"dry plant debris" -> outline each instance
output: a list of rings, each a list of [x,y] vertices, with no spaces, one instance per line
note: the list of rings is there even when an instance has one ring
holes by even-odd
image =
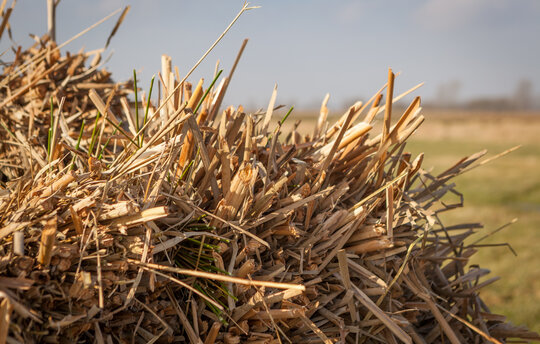
[[[367,103],[356,102],[333,124],[327,122],[326,97],[312,135],[301,136],[296,130],[281,132],[286,117],[274,124],[276,89],[266,110],[247,114],[242,107],[220,108],[231,77],[217,73],[206,89],[202,79],[195,86],[180,78],[169,57],[163,56],[159,82],[153,87],[157,102],[131,83],[114,83],[102,66],[102,51],[61,55],[53,42],[45,36],[27,50],[17,49],[14,61],[3,67],[0,95],[0,343],[164,343],[179,342],[202,343],[502,343],[509,339],[535,340],[539,335],[505,322],[504,316],[491,313],[479,296],[480,289],[498,278],[484,278],[490,271],[466,264],[478,248],[465,240],[481,226],[477,224],[442,225],[438,215],[463,204],[450,179],[480,163],[485,151],[465,158],[436,177],[421,169],[423,156],[412,157],[405,149],[405,141],[423,121],[419,97],[401,114],[392,113],[392,104],[415,89],[393,97],[394,74],[390,71],[387,83]],[[371,133],[376,114],[384,115],[382,133]],[[450,193],[458,197],[453,205],[444,196]],[[135,110],[126,96],[135,92]]]

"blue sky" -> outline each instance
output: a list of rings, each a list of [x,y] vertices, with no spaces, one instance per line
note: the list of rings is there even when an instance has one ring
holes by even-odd
[[[434,99],[441,85],[457,80],[460,84],[459,100],[513,94],[520,79],[532,80],[535,94],[540,94],[540,0],[434,0],[384,1],[258,0],[250,3],[262,7],[245,13],[231,31],[191,78],[193,83],[203,76],[210,83],[217,58],[227,73],[244,38],[251,38],[230,87],[226,103],[265,107],[274,85],[278,83],[278,103],[308,107],[316,107],[328,91],[331,95],[330,105],[338,109],[351,101],[370,97],[386,80],[388,66],[401,73],[396,82],[397,93],[421,82],[427,82],[417,93],[427,99]],[[181,73],[186,73],[234,17],[244,1],[207,0],[203,1],[141,0],[62,0],[57,10],[57,42],[63,42],[116,9],[129,4],[132,8],[108,50],[114,54],[106,66],[118,81],[130,78],[134,68],[140,72],[139,85],[147,90],[151,76],[160,71],[161,54],[169,54]],[[18,0],[12,15],[11,23],[16,43],[26,46],[32,43],[27,33],[43,34],[46,29],[46,0]],[[77,52],[83,46],[87,51],[103,47],[116,18],[70,44],[66,49]],[[4,51],[12,44],[4,34],[0,47]]]

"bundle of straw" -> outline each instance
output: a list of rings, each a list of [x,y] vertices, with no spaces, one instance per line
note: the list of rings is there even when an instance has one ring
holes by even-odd
[[[281,130],[291,111],[275,124],[274,117],[276,89],[266,110],[246,114],[241,106],[221,109],[221,103],[246,42],[227,78],[217,71],[207,87],[201,79],[195,87],[174,73],[170,58],[164,57],[159,83],[161,99],[151,102],[153,83],[145,96],[135,83],[112,83],[109,73],[100,68],[100,52],[61,56],[53,43],[45,37],[27,51],[19,51],[14,62],[4,68],[0,96],[0,178],[0,343],[147,342],[234,343],[371,343],[382,342],[427,343],[504,342],[507,338],[539,339],[538,335],[505,322],[505,316],[492,314],[477,293],[497,278],[482,279],[489,271],[466,265],[477,248],[465,240],[478,228],[477,224],[442,225],[437,215],[461,205],[440,201],[446,193],[457,193],[450,179],[480,163],[485,151],[465,158],[436,177],[421,169],[423,155],[413,157],[405,151],[405,141],[423,123],[419,97],[401,114],[392,113],[393,104],[417,88],[393,97],[394,74],[389,70],[388,82],[367,103],[355,103],[334,123],[327,122],[326,98],[313,136]],[[383,114],[382,133],[371,133],[377,114]],[[126,96],[133,91],[136,101],[134,110]],[[84,61],[93,54],[95,59],[87,66]]]

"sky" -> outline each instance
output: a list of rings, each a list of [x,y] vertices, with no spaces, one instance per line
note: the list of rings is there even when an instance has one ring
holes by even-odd
[[[396,93],[402,92],[421,82],[426,84],[415,93],[428,101],[436,99],[445,85],[459,85],[456,99],[462,101],[482,97],[499,97],[513,94],[521,80],[531,80],[535,96],[540,94],[540,0],[429,0],[389,1],[255,0],[250,5],[261,7],[244,13],[229,33],[189,79],[195,84],[201,76],[207,83],[211,82],[217,59],[227,75],[244,38],[250,39],[229,88],[224,104],[266,108],[275,84],[279,85],[277,103],[308,108],[317,108],[327,92],[331,94],[329,107],[340,108],[350,105],[356,100],[369,98],[387,81],[388,68],[400,73],[396,80]],[[62,43],[115,10],[131,4],[131,9],[105,54],[113,54],[106,65],[117,81],[128,80],[137,69],[139,86],[147,90],[152,76],[160,71],[161,55],[168,54],[183,76],[189,70],[233,19],[245,2],[237,0],[174,1],[170,0],[62,0],[57,9],[57,42]],[[13,42],[5,33],[0,44],[0,50],[4,51],[15,45],[29,46],[33,42],[28,33],[40,35],[46,32],[46,0],[18,0],[10,20]],[[73,52],[102,48],[116,21],[115,17],[68,45],[66,49]]]

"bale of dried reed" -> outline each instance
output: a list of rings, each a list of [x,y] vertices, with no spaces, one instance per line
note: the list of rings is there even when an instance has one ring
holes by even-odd
[[[393,97],[394,74],[389,70],[388,82],[367,103],[355,103],[333,125],[327,121],[326,97],[313,135],[302,135],[297,131],[281,132],[288,114],[274,125],[276,89],[266,111],[246,113],[241,106],[221,109],[221,103],[246,42],[227,77],[218,72],[206,88],[202,79],[193,91],[190,84],[173,72],[170,59],[165,56],[159,81],[160,99],[151,102],[152,85],[149,94],[142,96],[135,83],[115,83],[101,66],[101,51],[63,55],[46,36],[27,50],[18,50],[14,61],[3,69],[0,93],[0,178],[0,343],[65,343],[78,342],[305,343],[424,343],[505,342],[508,338],[539,339],[538,335],[507,323],[504,316],[491,313],[479,296],[479,289],[497,280],[485,277],[490,271],[466,265],[478,246],[466,239],[481,226],[477,224],[442,225],[439,214],[462,205],[461,199],[452,205],[444,195],[459,195],[450,179],[480,164],[485,151],[465,158],[435,177],[422,169],[423,154],[413,158],[405,149],[405,141],[424,122],[418,96],[401,115],[391,111],[393,104],[417,88]],[[382,134],[371,133],[377,113],[383,115]],[[132,109],[127,95],[133,91],[139,100]],[[380,103],[386,89],[386,103]]]

